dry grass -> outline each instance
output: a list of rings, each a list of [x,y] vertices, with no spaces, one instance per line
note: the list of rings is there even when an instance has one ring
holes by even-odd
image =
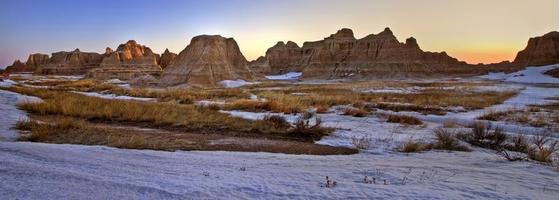
[[[95,125],[82,120],[71,118],[63,117],[61,118],[49,118],[49,123],[39,123],[35,121],[22,121],[18,123],[21,130],[26,130],[31,133],[19,138],[22,141],[42,142],[46,143],[67,144],[96,145],[104,145],[118,148],[135,149],[147,149],[168,151],[183,150],[207,150],[261,152],[266,152],[296,154],[328,155],[347,154],[357,153],[356,150],[347,148],[333,147],[298,141],[291,141],[259,139],[242,138],[228,139],[233,143],[221,144],[215,144],[210,141],[224,139],[223,136],[212,134],[196,134],[180,132],[171,132],[133,131],[128,128],[123,132],[123,128]]]
[[[370,104],[366,105],[367,110],[368,109],[378,109],[394,111],[394,112],[409,111],[418,112],[424,114],[445,115],[447,112],[443,109],[439,107],[433,107],[429,106],[429,107],[415,105],[409,104],[405,104],[383,103],[377,103],[375,104]]]
[[[360,108],[353,108],[349,107],[351,108],[345,108],[344,111],[343,115],[349,115],[355,117],[365,117],[370,113],[365,110]]]
[[[441,128],[439,128],[434,130],[436,141],[431,145],[435,149],[445,150],[456,151],[470,151],[467,147],[461,144],[454,134],[447,129]]]
[[[553,128],[553,126],[557,126],[558,122],[554,119],[559,114],[553,111],[548,112],[538,107],[533,107],[525,109],[511,109],[502,111],[498,111],[492,110],[488,111],[483,115],[477,118],[481,120],[496,121],[505,121],[514,122],[535,127],[544,127]]]
[[[528,157],[533,160],[545,163],[552,163],[553,161],[552,159],[554,154],[556,154],[559,150],[559,141],[555,140],[551,138],[551,133],[540,133],[542,134],[538,134],[532,138],[532,142],[533,146],[528,150]]]
[[[364,136],[362,137],[352,137],[352,143],[356,149],[362,150],[366,150],[367,149],[371,146],[372,140],[370,137]]]
[[[423,123],[422,121],[417,118],[412,116],[402,115],[396,115],[390,114],[388,115],[387,116],[387,122],[392,123],[398,123],[406,125],[422,125]]]
[[[464,133],[458,134],[458,138],[472,145],[484,148],[495,149],[500,149],[508,138],[508,134],[504,133],[502,129],[498,127],[492,128],[490,124],[483,122],[477,121],[479,122],[474,122],[471,126],[471,131]]]
[[[31,89],[11,87],[21,93],[38,96],[44,99],[44,102],[38,103],[25,103],[18,105],[21,109],[40,115],[59,115],[75,117],[85,119],[91,121],[106,121],[124,123],[130,122],[135,123],[143,123],[151,127],[178,128],[182,130],[206,132],[224,132],[232,134],[257,136],[262,135],[275,135],[283,137],[299,138],[308,140],[317,139],[329,133],[332,130],[326,128],[320,127],[320,124],[311,126],[298,126],[291,128],[287,128],[279,127],[272,122],[263,120],[253,121],[232,117],[227,114],[206,108],[200,108],[193,105],[185,105],[166,103],[156,103],[133,101],[124,101],[103,99],[65,92],[42,90],[44,89]]]
[[[429,145],[422,142],[414,141],[411,137],[400,149],[399,151],[401,152],[408,153],[420,152],[425,151],[430,149]]]
[[[337,105],[348,105],[358,103],[364,103],[371,108],[378,108],[397,111],[415,111],[427,114],[443,114],[447,112],[440,107],[461,106],[470,109],[478,109],[500,103],[516,94],[516,92],[470,92],[458,90],[426,90],[420,93],[406,94],[382,93],[362,93],[354,91],[346,86],[332,85],[322,85],[318,86],[294,86],[290,88],[281,88],[277,90],[251,90],[257,95],[282,106],[272,107],[267,111],[280,112],[290,112],[298,110],[304,110],[313,107],[329,107]],[[304,93],[307,95],[293,95],[293,93]]]
[[[490,110],[488,111],[487,111],[481,116],[476,119],[482,120],[497,121],[504,119],[503,118],[516,112],[515,110],[508,110],[502,111]]]

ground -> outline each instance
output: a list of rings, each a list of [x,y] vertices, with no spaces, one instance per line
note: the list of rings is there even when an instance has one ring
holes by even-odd
[[[397,149],[405,142],[411,140],[433,141],[433,130],[451,121],[458,127],[466,126],[491,110],[503,110],[513,108],[526,108],[534,104],[547,104],[556,102],[559,90],[554,79],[541,75],[546,71],[557,66],[547,66],[542,68],[532,68],[509,75],[490,75],[482,77],[500,80],[490,84],[474,79],[468,79],[468,90],[495,91],[520,91],[517,95],[501,103],[482,109],[468,109],[450,106],[445,107],[446,114],[423,114],[413,111],[376,110],[373,114],[363,117],[343,115],[344,109],[352,105],[338,105],[330,107],[328,112],[316,115],[323,120],[323,125],[336,128],[334,134],[324,137],[315,143],[343,147],[353,147],[352,138],[370,137],[372,144],[357,154],[321,156],[313,155],[292,155],[260,152],[184,151],[167,152],[163,151],[119,149],[103,146],[92,146],[22,142],[11,142],[19,133],[11,128],[20,118],[26,118],[26,113],[15,108],[17,101],[39,100],[11,92],[0,90],[0,109],[5,115],[0,116],[4,141],[0,143],[0,196],[10,199],[221,199],[338,199],[342,198],[355,199],[387,198],[392,199],[555,199],[559,193],[559,173],[556,168],[533,161],[510,162],[498,155],[493,150],[473,147],[471,152],[451,152],[435,150],[418,153],[400,153]],[[528,134],[553,131],[553,127],[535,127],[508,121],[491,121],[494,125],[502,127],[509,135]],[[220,112],[252,120],[260,119],[267,115],[282,115],[292,124],[300,115],[274,113],[266,111],[254,112],[235,110],[224,110]],[[371,83],[366,83],[369,92],[415,93],[425,89],[418,84],[384,87],[370,87]],[[423,125],[405,125],[386,122],[382,114],[394,114],[414,116],[423,121]],[[326,187],[326,177],[336,182],[336,187]],[[106,94],[100,97],[122,99],[127,97]],[[447,85],[435,88],[439,90],[455,90]],[[552,140],[559,138],[556,132],[552,132]],[[278,87],[279,83],[272,83],[269,88]],[[262,97],[250,95],[250,100]],[[150,102],[154,99],[137,99]],[[213,99],[204,103],[216,103]],[[536,84],[527,80],[538,80]]]

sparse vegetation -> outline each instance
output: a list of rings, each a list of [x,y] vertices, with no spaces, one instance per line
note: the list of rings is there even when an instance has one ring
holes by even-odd
[[[80,118],[91,121],[119,122],[124,123],[135,123],[150,127],[173,129],[179,129],[187,131],[216,132],[227,133],[241,135],[262,137],[262,136],[299,138],[307,140],[318,139],[323,136],[328,134],[332,129],[320,127],[320,119],[313,125],[309,125],[308,122],[297,122],[294,127],[290,128],[283,126],[278,126],[277,121],[275,122],[260,120],[254,122],[238,118],[232,117],[227,114],[210,109],[197,107],[193,105],[184,105],[169,103],[154,103],[134,101],[124,101],[103,99],[65,92],[53,91],[41,89],[31,89],[17,88],[20,92],[42,97],[45,102],[37,103],[25,103],[18,105],[22,109],[40,115],[60,115]]]
[[[464,133],[458,134],[458,138],[472,145],[484,148],[494,149],[498,149],[502,147],[504,142],[507,140],[507,134],[503,132],[501,128],[498,127],[494,128],[489,124],[481,121],[476,121],[471,126],[471,131]]]
[[[554,154],[558,152],[559,150],[559,141],[555,140],[554,140],[550,137],[551,133],[542,133],[534,136],[532,139],[533,146],[529,148],[528,153],[528,157],[533,160],[545,163],[552,163],[553,161],[552,159]]]
[[[92,124],[84,120],[68,117],[49,117],[49,121],[40,123],[33,120],[29,120],[19,121],[18,129],[29,131],[29,134],[25,134],[18,140],[23,141],[63,144],[104,145],[118,148],[135,149],[147,149],[168,151],[183,150],[214,150],[272,152],[279,153],[302,154],[330,155],[335,154],[352,154],[358,151],[348,148],[333,147],[298,141],[284,141],[280,140],[268,141],[264,143],[254,142],[254,139],[246,138],[238,138],[230,143],[223,144],[210,142],[218,140],[223,137],[213,134],[200,134],[180,132],[154,132],[147,130],[140,131],[140,130],[131,131],[127,127],[125,132],[123,128],[116,126],[109,126],[102,124]]]
[[[444,128],[439,128],[434,130],[435,135],[436,139],[432,146],[435,149],[445,150],[456,151],[470,151],[467,147],[459,143],[461,142],[456,138],[455,134]]]
[[[417,118],[412,116],[402,115],[389,114],[388,116],[387,114],[387,122],[392,123],[398,123],[406,125],[419,125],[423,124],[423,122]]]
[[[360,108],[355,108],[351,107],[349,108],[345,108],[344,111],[343,115],[349,115],[355,117],[364,117],[368,115],[369,113],[367,111]]]
[[[372,139],[370,137],[364,136],[362,137],[352,137],[352,144],[353,144],[355,148],[362,150],[368,149],[370,146],[372,142]]]
[[[406,141],[400,149],[400,152],[409,153],[425,151],[429,149],[431,147],[425,143],[418,141],[414,141],[413,138],[409,138],[407,142]]]

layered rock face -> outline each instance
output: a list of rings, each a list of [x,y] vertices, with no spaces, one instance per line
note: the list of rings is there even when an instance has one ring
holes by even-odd
[[[164,71],[161,80],[164,85],[171,85],[186,84],[204,86],[216,87],[218,82],[224,80],[234,80],[239,79],[248,80],[252,80],[252,75],[247,66],[247,61],[241,52],[235,40],[231,38],[226,38],[216,35],[212,36],[206,35],[202,35],[193,38],[191,42],[176,58]]]
[[[278,43],[267,51],[265,57],[259,59],[250,63],[251,69],[278,74],[293,71],[302,71],[305,78],[323,78],[370,77],[396,77],[419,76],[428,76],[434,73],[468,73],[468,67],[474,67],[449,56],[445,53],[435,53],[422,51],[414,38],[407,39],[405,43],[400,43],[389,28],[378,34],[372,34],[360,39],[355,38],[352,29],[342,29],[321,41],[311,42],[306,42],[299,48],[294,42]]]
[[[146,75],[159,76],[162,71],[161,67],[158,65],[159,55],[152,52],[151,48],[138,44],[135,40],[131,40],[123,44],[119,45],[115,52],[111,50],[113,49],[107,48],[99,68],[94,69],[88,72],[87,76],[91,78],[102,79],[116,79],[127,80]]]
[[[98,67],[101,62],[104,56],[98,53],[86,52],[82,52],[78,49],[73,50],[75,51],[69,52],[59,52],[53,53],[48,63],[44,65],[39,66],[36,72],[42,74],[72,75],[81,75],[85,74],[89,70]]]
[[[22,61],[17,60],[10,66],[5,70],[11,73],[31,72],[35,72],[39,67],[48,63],[49,61],[49,56],[45,54],[35,53],[37,54],[32,54],[30,55],[25,63],[20,62]]]
[[[559,32],[554,31],[539,37],[530,38],[526,48],[518,53],[513,63],[520,66],[535,66],[555,64],[559,63]]]
[[[177,54],[171,52],[167,49],[166,49],[159,60],[159,65],[164,69],[169,65],[170,65],[172,61],[174,61],[177,56]]]

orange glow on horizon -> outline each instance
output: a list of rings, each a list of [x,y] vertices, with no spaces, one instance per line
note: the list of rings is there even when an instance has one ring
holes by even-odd
[[[511,62],[515,59],[517,52],[521,50],[521,49],[517,50],[513,50],[504,52],[504,51],[482,52],[468,52],[464,51],[456,52],[449,52],[449,55],[456,58],[461,61],[464,61],[470,64],[474,64],[483,63],[483,64],[498,63],[504,61],[511,61]]]

